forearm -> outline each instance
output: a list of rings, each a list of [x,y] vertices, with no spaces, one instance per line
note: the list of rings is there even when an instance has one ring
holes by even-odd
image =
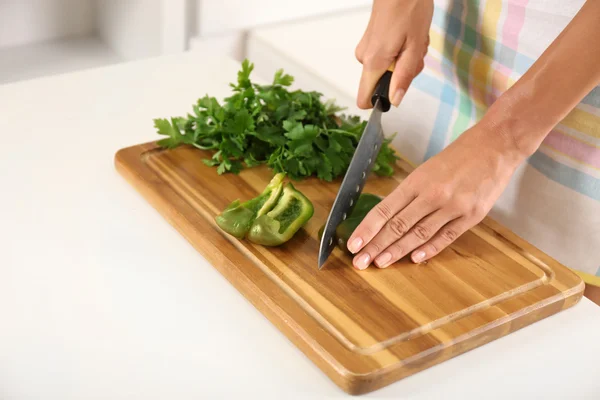
[[[592,89],[600,83],[600,0],[588,0],[570,23],[526,73],[492,105],[484,118],[484,123],[493,128],[492,131],[510,143],[510,147],[515,148],[520,157],[526,157],[534,153],[552,128],[562,120]]]

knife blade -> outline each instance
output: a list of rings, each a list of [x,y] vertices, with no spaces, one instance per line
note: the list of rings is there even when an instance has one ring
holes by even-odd
[[[347,170],[335,199],[324,229],[320,244],[318,263],[319,270],[322,268],[335,246],[333,239],[337,226],[350,215],[363,188],[366,180],[371,171],[382,144],[384,137],[381,125],[382,114],[390,109],[389,88],[392,72],[388,69],[380,79],[371,100],[373,106],[373,110]]]

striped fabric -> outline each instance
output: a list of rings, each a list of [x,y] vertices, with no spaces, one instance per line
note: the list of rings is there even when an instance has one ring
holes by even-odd
[[[522,76],[569,22],[583,4],[585,0],[435,0],[435,10],[430,36],[431,44],[425,62],[426,66],[411,88],[427,95],[437,113],[428,133],[429,139],[421,154],[410,154],[408,158],[418,163],[426,160],[437,153],[481,118],[492,103]],[[492,211],[491,216],[508,226],[521,236],[568,266],[580,272],[587,282],[600,284],[600,87],[596,87],[547,137],[537,152],[521,167]]]

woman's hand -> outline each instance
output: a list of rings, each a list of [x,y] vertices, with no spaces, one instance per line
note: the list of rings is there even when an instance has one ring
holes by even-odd
[[[422,70],[424,65],[423,60],[426,54],[429,41],[429,31],[433,14],[433,0],[374,0],[370,19],[365,32],[356,49],[356,57],[363,66],[357,101],[358,106],[363,109],[371,108],[371,96],[379,79],[388,68],[395,62],[395,66],[390,85],[389,97],[393,105],[398,106],[412,81]]]
[[[526,155],[521,152],[510,137],[492,126],[482,121],[462,135],[444,150],[417,168],[389,195],[374,208],[357,228],[349,239],[349,250],[356,255],[353,261],[354,267],[363,270],[373,262],[380,268],[385,268],[411,252],[413,262],[422,262],[436,255],[463,233],[481,221],[489,211],[505,188],[518,165],[524,160]]]

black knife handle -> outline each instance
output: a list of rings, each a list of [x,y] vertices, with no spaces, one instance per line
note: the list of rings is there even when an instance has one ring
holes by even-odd
[[[387,112],[391,106],[391,102],[389,96],[389,88],[391,80],[392,75],[391,71],[387,70],[382,76],[379,80],[376,87],[374,92],[371,98],[371,102],[374,107],[378,99],[380,102],[382,111]]]

